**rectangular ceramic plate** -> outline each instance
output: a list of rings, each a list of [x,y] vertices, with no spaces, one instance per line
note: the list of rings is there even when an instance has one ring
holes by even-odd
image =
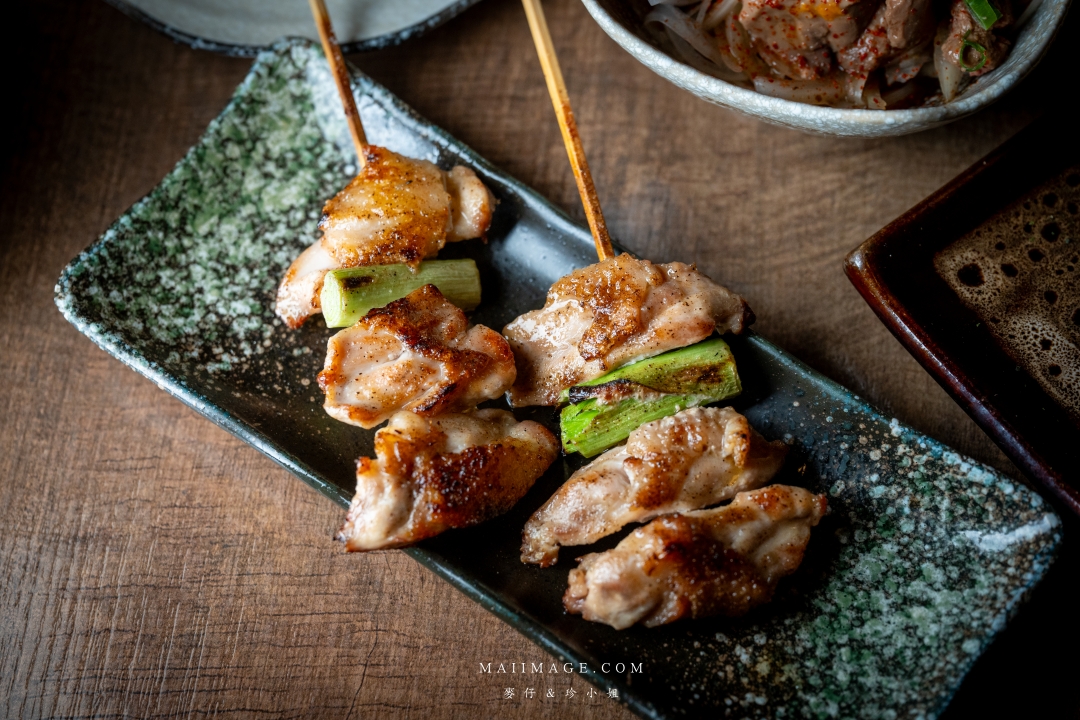
[[[786,439],[794,449],[780,480],[827,493],[832,511],[815,532],[803,568],[783,583],[774,602],[739,620],[712,619],[618,632],[564,613],[561,600],[574,552],[551,570],[522,565],[518,558],[521,526],[580,462],[561,458],[511,513],[475,528],[449,532],[407,552],[559,658],[588,665],[587,679],[604,689],[617,688],[624,702],[646,718],[705,713],[740,717],[847,716],[866,718],[931,717],[941,711],[973,662],[1048,567],[1060,538],[1059,517],[1035,494],[894,421],[753,334],[731,341],[746,388],[737,405],[767,437]],[[293,257],[316,238],[320,208],[356,171],[347,133],[322,52],[297,40],[260,56],[233,100],[176,169],[67,268],[57,286],[57,304],[68,319],[103,348],[209,418],[257,447],[344,507],[353,492],[355,458],[371,451],[373,433],[332,421],[323,411],[315,381],[330,331],[313,321],[298,332],[284,329],[271,312],[276,282]],[[590,235],[533,193],[421,118],[379,86],[357,73],[353,84],[371,141],[446,166],[461,162],[475,168],[500,201],[489,243],[462,243],[452,251],[475,257],[482,272],[484,301],[472,319],[495,328],[541,303],[550,284],[567,271],[593,261]],[[607,663],[641,663],[641,674],[603,673]],[[550,408],[527,413],[553,427]]]
[[[1026,473],[1040,481],[1073,511],[1080,512],[1080,301],[1080,143],[1070,122],[1050,117],[1031,126],[865,242],[849,256],[846,267],[849,278],[891,331]]]

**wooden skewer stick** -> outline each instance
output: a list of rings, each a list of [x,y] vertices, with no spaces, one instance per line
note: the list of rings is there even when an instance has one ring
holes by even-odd
[[[567,91],[543,11],[540,0],[522,0],[548,88],[596,247],[599,259],[604,260],[615,255],[583,148],[569,100]]]
[[[349,74],[341,51],[336,39],[324,0],[310,0],[310,5],[320,37],[322,45],[338,90],[359,161],[359,167],[363,167],[365,163],[367,143],[366,137],[352,91]]]

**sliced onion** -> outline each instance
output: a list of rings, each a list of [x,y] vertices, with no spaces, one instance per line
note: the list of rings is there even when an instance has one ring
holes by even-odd
[[[1018,29],[1023,27],[1027,23],[1042,4],[1042,0],[1031,0],[1014,24],[1014,27]]]
[[[907,82],[891,90],[881,96],[887,108],[893,106],[912,95],[917,89],[916,83],[912,82]]]
[[[662,5],[654,8],[644,19],[644,24],[658,23],[684,40],[701,55],[718,64],[723,63],[713,42],[686,14],[670,6]]]
[[[707,31],[711,31],[722,23],[738,9],[740,5],[740,0],[722,0],[710,9],[701,22],[701,26]]]
[[[736,15],[731,15],[725,25],[725,34],[728,44],[728,53],[733,60],[727,64],[734,70],[753,76],[755,70],[761,63],[753,49],[748,35]]]
[[[868,78],[866,73],[859,72],[854,74],[844,74],[844,79],[843,84],[845,88],[845,94],[850,103],[855,107],[865,107],[864,93]]]
[[[737,82],[747,79],[742,73],[731,70],[722,59],[720,64],[705,58],[696,52],[695,48],[669,28],[665,28],[673,45],[686,62],[697,70],[729,82]]]
[[[755,90],[766,95],[792,101],[815,105],[835,106],[843,103],[847,96],[845,85],[833,79],[813,80],[790,80],[764,76],[756,76],[753,80]]]
[[[705,15],[713,1],[714,0],[702,0],[696,12],[694,20],[700,27]]]
[[[912,79],[919,74],[923,66],[932,60],[932,42],[927,42],[924,46],[913,48],[903,53],[885,68],[885,76],[887,84],[891,86],[898,83],[904,83]]]
[[[891,65],[885,69],[886,84],[890,86],[900,83],[906,83],[918,75],[923,67],[925,60],[920,60],[916,62],[910,62]]]
[[[958,95],[967,78],[967,74],[958,65],[951,62],[946,58],[942,50],[944,42],[948,36],[949,32],[948,20],[939,25],[934,42],[934,65],[936,70],[944,102],[948,103]]]
[[[645,17],[644,24],[656,23],[664,27],[676,49],[686,62],[697,69],[725,80],[733,82],[743,79],[729,68],[723,54],[719,49],[716,39],[709,36],[684,13],[669,5],[658,5]]]
[[[869,79],[864,85],[864,89],[861,98],[861,103],[866,109],[875,110],[886,110],[886,102],[884,101],[880,92],[880,84],[875,76]]]

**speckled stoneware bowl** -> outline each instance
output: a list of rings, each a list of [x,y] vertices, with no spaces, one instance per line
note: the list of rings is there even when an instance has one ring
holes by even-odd
[[[739,620],[716,619],[618,631],[564,613],[561,600],[575,556],[616,543],[625,532],[597,546],[564,553],[557,567],[542,569],[518,561],[522,524],[581,462],[577,457],[561,458],[510,513],[474,528],[448,532],[406,552],[578,671],[598,687],[613,690],[641,716],[931,718],[941,711],[972,664],[1044,573],[1060,540],[1059,518],[1035,493],[886,416],[760,337],[752,334],[730,339],[745,391],[735,404],[766,437],[784,439],[793,449],[779,480],[827,494],[831,512],[814,532],[803,567],[781,584],[776,600]],[[332,80],[319,48],[297,40],[260,55],[230,104],[171,173],[64,270],[55,295],[63,315],[100,346],[215,422],[251,443],[344,508],[354,491],[356,457],[371,453],[373,433],[335,421],[324,412],[315,379],[331,332],[315,319],[296,332],[283,327],[271,310],[276,284],[293,257],[316,238],[321,205],[355,173],[355,158]],[[477,259],[485,295],[472,320],[497,328],[524,311],[540,306],[551,283],[570,270],[595,261],[590,234],[531,191],[419,117],[372,80],[356,73],[353,86],[370,140],[445,167],[461,162],[474,168],[500,200],[488,243],[457,243],[451,252]],[[476,675],[491,696],[491,716],[511,715],[516,702],[551,702],[555,714],[568,707],[563,698],[504,701],[503,687],[543,686],[545,676]],[[555,425],[553,411],[541,408],[519,415]],[[574,705],[616,701],[583,693]],[[491,662],[464,652],[461,663]]]
[[[318,40],[308,3],[303,0],[106,0],[109,4],[178,41],[199,49],[209,50],[229,55],[253,56],[283,37],[305,37]],[[325,0],[339,41],[345,53],[379,49],[396,45],[421,35],[446,22],[480,0]]]
[[[819,107],[768,96],[724,81],[701,72],[666,52],[643,26],[642,19],[649,9],[648,0],[582,0],[588,11],[606,33],[632,55],[656,73],[705,100],[775,124],[820,134],[859,137],[877,137],[909,134],[945,124],[974,113],[998,99],[1031,71],[1046,51],[1065,15],[1071,0],[1044,0],[1021,31],[1006,61],[998,68],[973,82],[960,96],[946,105],[912,109],[878,111]]]

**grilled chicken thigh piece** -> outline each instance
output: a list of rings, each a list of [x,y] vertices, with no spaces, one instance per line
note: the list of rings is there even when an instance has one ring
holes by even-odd
[[[711,281],[692,266],[677,262],[658,265],[623,254],[574,271],[557,281],[549,290],[544,308],[523,314],[502,330],[516,354],[519,377],[507,396],[513,406],[556,404],[562,389],[597,377],[624,364],[704,340],[715,331],[740,333],[755,317],[743,298]]]
[[[505,339],[495,331],[480,324],[469,328],[464,312],[448,301],[434,285],[427,285],[384,307],[372,310],[355,325],[330,337],[325,365],[317,380],[325,395],[324,408],[334,419],[371,429],[402,409],[425,415],[465,410],[487,399],[499,398],[513,383],[516,373],[513,354]]]
[[[344,189],[326,203],[320,225],[324,236],[299,256],[286,273],[278,290],[277,313],[291,327],[298,327],[310,315],[320,311],[319,294],[325,272],[335,268],[401,263],[410,265],[414,270],[423,259],[435,256],[446,243],[484,236],[490,225],[495,199],[471,169],[457,165],[446,173],[430,162],[405,157],[381,147],[369,146],[364,168]]]
[[[336,260],[330,255],[319,241],[305,249],[291,264],[280,284],[277,295],[275,309],[276,314],[291,328],[298,328],[309,316],[321,313],[321,301],[320,296],[325,274],[329,271],[340,267]]]
[[[693,408],[640,426],[631,433],[625,445],[608,451],[575,473],[529,520],[524,528],[521,561],[548,567],[556,562],[560,546],[589,544],[615,532],[630,522],[644,522],[662,514],[705,508],[728,499],[741,491],[755,489],[768,482],[781,467],[788,448],[781,442],[768,442],[750,427],[745,417],[730,408]]]
[[[584,619],[623,629],[639,622],[650,627],[669,623],[684,617],[698,618],[714,615],[738,616],[771,599],[779,579],[794,572],[801,564],[811,531],[827,510],[826,498],[797,487],[778,485],[738,494],[729,506],[662,517],[631,533],[612,550],[586,555],[571,572],[563,606],[571,613],[580,613]]]
[[[322,245],[344,267],[381,264],[404,263],[416,267],[424,258],[436,255],[447,241],[458,241],[482,236],[490,224],[493,198],[472,170],[459,166],[446,173],[428,161],[408,158],[381,147],[368,147],[365,166],[349,185],[326,204],[320,226],[323,231]]]
[[[428,419],[409,412],[399,412],[375,436],[376,459],[362,458],[358,461],[357,490],[339,537],[351,552],[409,545],[447,530],[476,524],[508,511],[527,491],[558,455],[558,442],[546,428],[532,421],[517,422],[507,410],[487,409],[465,414],[447,414]]]

